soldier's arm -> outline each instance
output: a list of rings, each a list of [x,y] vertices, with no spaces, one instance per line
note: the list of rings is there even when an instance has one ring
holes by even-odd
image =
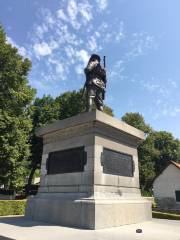
[[[85,69],[84,67],[84,73],[87,74],[88,72],[87,66]]]
[[[103,82],[106,83],[106,70],[104,68],[100,67],[99,68],[97,71],[100,78],[102,78]]]

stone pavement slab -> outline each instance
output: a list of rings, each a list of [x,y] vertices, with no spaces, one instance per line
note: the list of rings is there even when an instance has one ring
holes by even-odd
[[[153,219],[152,221],[136,224],[128,225],[112,228],[97,230],[85,230],[52,225],[41,222],[37,222],[28,220],[23,216],[11,216],[7,217],[0,217],[0,235],[2,240],[3,240],[2,236],[7,237],[4,240],[8,238],[16,240],[80,240],[78,239],[87,240],[149,240],[180,240],[180,221],[167,220],[159,219]],[[140,229],[138,228],[142,229],[142,233],[136,233],[136,229]]]

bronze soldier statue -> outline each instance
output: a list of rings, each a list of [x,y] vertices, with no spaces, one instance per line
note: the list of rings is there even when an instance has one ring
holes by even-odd
[[[90,58],[86,68],[84,70],[86,77],[86,81],[84,87],[84,89],[86,89],[87,102],[87,106],[86,110],[88,111],[92,111],[93,101],[94,100],[95,105],[98,110],[103,111],[103,101],[105,97],[106,80],[105,61],[105,56],[104,59],[104,69],[101,65],[100,62],[101,60],[99,56],[95,54],[92,54]]]

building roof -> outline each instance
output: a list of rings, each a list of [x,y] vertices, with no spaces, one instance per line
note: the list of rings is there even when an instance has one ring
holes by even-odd
[[[179,163],[172,161],[170,162],[174,165],[180,170],[180,163]]]

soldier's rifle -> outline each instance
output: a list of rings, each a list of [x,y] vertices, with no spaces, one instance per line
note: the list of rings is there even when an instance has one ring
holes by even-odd
[[[106,65],[106,56],[104,56],[103,59],[103,65],[105,71]],[[105,97],[105,89],[103,91],[103,97],[102,95],[104,101]],[[105,84],[105,88],[106,88],[106,82]]]

